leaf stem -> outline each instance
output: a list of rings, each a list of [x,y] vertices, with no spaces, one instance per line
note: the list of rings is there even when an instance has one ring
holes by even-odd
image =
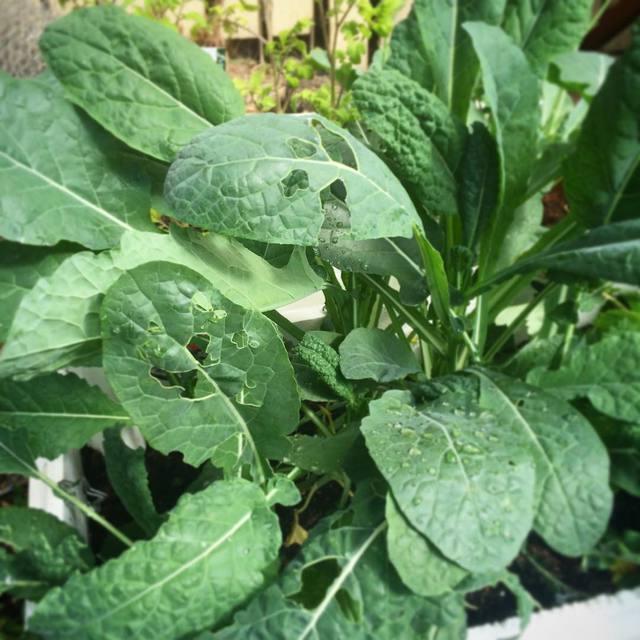
[[[65,491],[54,481],[44,474],[38,471],[36,477],[53,491],[52,492],[67,502],[71,504],[81,512],[88,518],[94,521],[108,531],[126,546],[131,547],[134,542],[127,536],[101,516],[91,507],[75,496]]]
[[[494,343],[485,355],[485,360],[490,361],[496,355],[509,339],[518,329],[537,305],[541,302],[553,291],[558,287],[558,283],[548,283],[537,295],[533,297],[525,307],[507,327]]]
[[[276,324],[285,332],[298,341],[304,339],[305,332],[290,321],[283,315],[276,310],[272,310],[264,312],[264,315],[274,322]]]
[[[312,410],[303,403],[302,408],[303,412],[310,421],[316,426],[323,436],[327,437],[331,437],[332,435],[327,428]]]

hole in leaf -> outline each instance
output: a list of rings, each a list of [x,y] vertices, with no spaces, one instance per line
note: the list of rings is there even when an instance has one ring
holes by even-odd
[[[329,129],[321,122],[314,119],[310,123],[313,128],[318,132],[322,146],[331,160],[345,165],[357,170],[358,168],[356,157],[350,144],[345,138]]]
[[[287,141],[287,145],[296,158],[307,158],[312,156],[317,152],[317,147],[312,143],[303,139],[297,138],[291,138]]]
[[[187,344],[187,348],[193,357],[200,363],[204,363],[207,358],[211,339],[211,335],[204,333],[194,335]]]
[[[309,181],[307,172],[299,169],[293,170],[280,182],[284,197],[291,198],[299,191],[303,191],[309,189]]]
[[[322,601],[325,596],[328,589],[340,573],[340,568],[336,559],[332,558],[319,561],[304,568],[301,575],[301,587],[299,592],[289,597],[289,599],[299,603],[308,609],[315,609]]]

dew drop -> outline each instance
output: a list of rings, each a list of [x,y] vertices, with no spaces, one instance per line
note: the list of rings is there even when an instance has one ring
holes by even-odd
[[[452,463],[454,462],[456,458],[455,454],[451,451],[448,451],[445,455],[445,461],[448,463]]]
[[[417,456],[421,455],[422,451],[418,448],[416,447],[412,447],[409,451],[409,455],[414,457]]]

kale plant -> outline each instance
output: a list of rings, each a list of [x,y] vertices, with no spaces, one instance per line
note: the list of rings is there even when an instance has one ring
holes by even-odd
[[[244,115],[243,101],[228,77],[201,51],[169,28],[109,6],[79,10],[50,25],[39,43],[50,70],[31,80],[0,76],[0,299],[0,471],[38,478],[105,530],[109,544],[89,546],[70,528],[42,512],[13,506],[0,511],[3,590],[38,602],[28,628],[38,637],[106,640],[199,638],[242,639],[463,638],[466,630],[465,600],[472,592],[501,582],[515,594],[524,622],[535,604],[510,568],[534,533],[557,553],[576,558],[591,553],[607,530],[615,489],[639,496],[640,314],[633,287],[640,281],[640,39],[614,64],[604,55],[575,52],[590,23],[591,0],[416,1],[410,16],[393,31],[387,60],[380,59],[353,86],[360,119],[350,132],[318,115]],[[42,473],[35,461],[81,448],[102,432],[108,485],[128,514],[115,521]],[[176,505],[169,508],[150,476],[151,457],[192,473]],[[278,309],[322,290],[327,313],[318,331],[292,324]],[[563,203],[560,184],[567,198],[558,221],[543,223],[542,194],[552,188]],[[112,393],[108,396],[76,375],[75,367],[102,367]],[[121,429],[136,426],[147,450],[125,445]]]

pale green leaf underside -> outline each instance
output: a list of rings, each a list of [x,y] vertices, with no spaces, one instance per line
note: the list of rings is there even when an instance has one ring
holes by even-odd
[[[345,190],[344,200],[350,212],[350,239],[360,240],[391,236],[411,237],[413,224],[421,224],[410,198],[396,178],[381,160],[345,130],[316,114],[300,116],[268,114],[260,114],[236,119],[202,134],[183,149],[169,171],[165,185],[165,195],[177,218],[185,222],[229,236],[283,244],[316,245],[324,218],[323,201],[332,185],[338,191]]]
[[[30,622],[30,630],[44,638],[64,638],[82,640],[104,640],[141,639],[172,640],[213,625],[227,615],[263,583],[263,572],[276,558],[280,540],[280,533],[276,516],[269,509],[264,495],[258,487],[245,480],[217,482],[197,494],[186,494],[152,540],[139,542],[121,555],[88,574],[73,576],[63,587],[52,590],[39,604]]]
[[[79,253],[69,258],[51,275],[38,281],[32,291],[25,295],[19,307],[0,358],[0,376],[14,375],[26,377],[45,371],[49,371],[96,356],[100,351],[100,330],[98,314],[103,295],[124,271],[154,260],[163,260],[194,269],[212,282],[230,300],[248,308],[264,310],[286,305],[321,289],[322,281],[312,270],[303,252],[295,249],[286,267],[276,268],[234,240],[211,234],[201,234],[193,230],[183,230],[173,227],[171,236],[152,233],[129,232],[123,236],[120,249],[110,254]],[[71,289],[74,297],[68,297]]]
[[[606,529],[612,505],[612,494],[609,488],[609,460],[604,447],[588,421],[568,403],[540,390],[500,374],[474,369],[473,373],[481,380],[480,405],[492,411],[502,422],[522,431],[530,443],[530,448],[536,465],[537,509],[534,528],[554,550],[566,555],[577,556],[590,551]]]
[[[159,159],[171,162],[178,150],[197,134],[215,125],[238,116],[244,112],[244,102],[229,77],[206,53],[174,31],[146,18],[128,15],[121,8],[106,6],[75,11],[49,26],[40,41],[43,56],[65,88],[69,97],[109,131],[132,147]]]
[[[108,291],[101,308],[103,347],[103,364],[107,378],[117,397],[152,446],[162,452],[180,451],[187,463],[197,466],[231,443],[237,459],[257,461],[256,441],[264,454],[276,457],[288,448],[284,437],[298,422],[299,400],[292,369],[281,338],[273,324],[259,312],[246,310],[225,299],[209,282],[191,270],[168,263],[158,262],[139,267],[123,275]],[[190,373],[194,377],[193,388],[175,380],[163,383],[151,374],[156,370],[167,371],[170,375]],[[187,348],[197,335],[207,341],[199,361]]]
[[[480,411],[467,394],[449,392],[437,402],[414,408],[409,392],[389,391],[370,404],[370,416],[364,419],[361,427],[370,453],[389,484],[397,504],[412,526],[431,541],[444,555],[470,571],[481,572],[503,569],[516,555],[532,524],[534,513],[534,469],[524,436],[516,428],[499,423],[491,413]]]
[[[27,382],[16,382],[9,380],[0,380],[0,423],[15,429],[22,429],[28,434],[29,444],[35,455],[51,459],[73,448],[80,448],[95,434],[112,425],[130,421],[127,413],[98,389],[72,374],[65,375],[49,374]]]
[[[595,344],[582,343],[570,352],[560,369],[554,370],[539,368],[533,369],[527,377],[527,381],[546,389],[551,393],[567,400],[583,397],[588,398],[597,410],[614,418],[631,422],[640,422],[640,369],[637,364],[640,360],[640,334],[627,332],[609,334]]]
[[[66,101],[59,90],[36,80],[18,80],[3,75],[0,80],[0,232],[4,238],[27,244],[53,245],[62,240],[73,241],[92,249],[102,249],[116,245],[124,231],[134,229],[152,229],[149,217],[149,184],[123,155],[124,147]]]

